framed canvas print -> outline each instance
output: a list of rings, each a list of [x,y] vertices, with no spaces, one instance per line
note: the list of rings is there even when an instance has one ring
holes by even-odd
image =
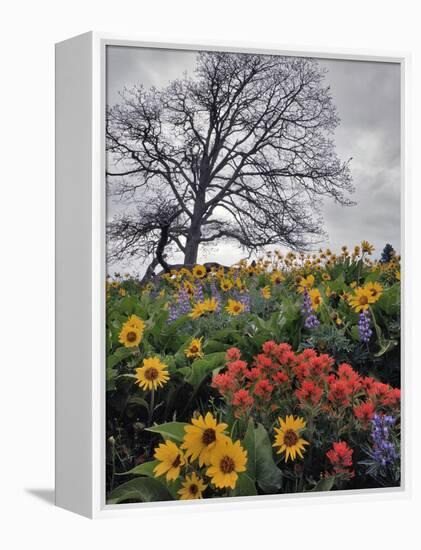
[[[406,396],[402,306],[405,149],[405,56],[362,55],[227,45],[154,44],[89,33],[56,45],[56,199],[57,227],[56,504],[93,518],[155,503],[170,507],[272,501],[300,496],[368,499],[380,492],[406,492]]]

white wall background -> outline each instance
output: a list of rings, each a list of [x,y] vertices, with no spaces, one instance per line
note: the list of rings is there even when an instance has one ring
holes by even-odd
[[[136,0],[75,0],[47,1],[14,0],[2,4],[0,41],[1,80],[0,84],[1,196],[0,204],[1,242],[0,321],[1,325],[0,384],[0,505],[3,509],[1,518],[0,543],[3,548],[59,549],[90,548],[107,549],[134,548],[205,549],[294,548],[328,549],[411,548],[418,547],[421,494],[420,469],[420,434],[419,363],[415,348],[416,336],[419,332],[419,290],[420,254],[415,235],[420,233],[419,213],[421,173],[417,158],[420,148],[421,48],[415,1],[361,0],[345,3],[329,0],[290,2],[278,0],[254,0],[201,2],[194,0],[143,2]],[[53,283],[53,198],[54,42],[93,29],[164,40],[178,39],[183,41],[230,40],[272,43],[283,46],[413,51],[411,134],[413,155],[411,200],[413,244],[408,260],[412,289],[407,285],[414,314],[407,330],[414,335],[414,353],[408,348],[413,368],[409,390],[413,396],[411,437],[413,462],[411,498],[340,504],[333,500],[319,506],[304,501],[301,506],[284,504],[276,508],[240,509],[236,511],[215,510],[211,513],[177,514],[162,513],[137,518],[92,522],[55,508],[49,502],[53,485]]]

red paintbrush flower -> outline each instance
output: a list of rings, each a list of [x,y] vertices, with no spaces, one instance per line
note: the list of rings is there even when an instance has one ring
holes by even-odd
[[[372,401],[362,402],[360,405],[354,407],[353,410],[355,417],[364,425],[362,426],[368,427],[369,423],[373,417],[375,413],[375,407]]]
[[[389,391],[382,396],[381,401],[382,405],[387,406],[394,406],[399,404],[401,396],[401,390],[398,388],[390,388]]]
[[[343,473],[344,469],[352,467],[352,460],[353,450],[343,440],[338,442],[334,442],[332,448],[325,454],[333,466],[336,473]]]
[[[267,379],[262,379],[257,382],[254,388],[254,394],[262,398],[269,399],[274,388]]]
[[[289,382],[289,378],[287,374],[282,371],[277,371],[272,377],[272,381],[277,384],[279,385],[283,385]]]
[[[249,411],[249,409],[254,405],[254,400],[247,390],[241,389],[234,393],[232,403],[233,406],[237,408],[235,414],[237,417],[242,415]]]
[[[224,396],[235,390],[237,385],[235,379],[231,374],[227,373],[222,373],[214,376],[212,382],[212,387],[216,388],[220,393],[220,394]]]
[[[303,403],[307,402],[308,403],[312,403],[313,405],[317,404],[320,400],[323,393],[323,390],[312,381],[310,380],[304,380],[302,383],[300,388],[295,391],[295,394],[299,400]]]
[[[226,361],[232,361],[239,360],[241,356],[241,353],[239,349],[235,347],[234,347],[227,349],[225,357]]]
[[[328,400],[337,405],[348,406],[350,402],[349,397],[351,390],[347,382],[344,380],[337,379],[339,380],[332,381],[329,385],[329,389]]]
[[[228,369],[228,373],[234,377],[237,378],[241,379],[242,378],[246,375],[247,371],[247,364],[245,361],[239,360],[234,360],[236,361],[229,362],[227,365]]]

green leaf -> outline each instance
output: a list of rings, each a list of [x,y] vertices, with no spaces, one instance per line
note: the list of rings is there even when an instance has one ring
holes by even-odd
[[[147,431],[148,431],[160,434],[164,439],[168,439],[174,442],[178,443],[182,442],[185,434],[184,428],[189,424],[181,422],[170,422],[148,428]]]
[[[250,420],[246,434],[243,440],[243,444],[247,451],[248,460],[247,465],[247,473],[250,478],[256,480],[260,488],[266,493],[270,493],[275,492],[281,488],[282,484],[282,473],[274,462],[272,446],[268,433],[261,423],[254,428],[252,419]]]
[[[116,389],[116,385],[115,383],[117,376],[117,375],[116,371],[112,368],[108,367],[106,370],[106,391],[112,391]]]
[[[145,462],[124,473],[123,475],[127,475],[129,474],[149,477],[154,478],[153,469],[159,464],[159,460],[153,460],[151,461]]]
[[[243,472],[239,474],[237,482],[235,488],[232,493],[232,496],[253,496],[257,495],[256,487],[255,486],[255,482],[248,476],[246,472]]]
[[[335,478],[333,475],[332,477],[324,478],[319,481],[311,491],[316,491],[314,492],[321,491],[328,491],[332,490],[333,487],[335,482]]]
[[[134,407],[141,407],[146,409],[149,410],[149,405],[147,401],[143,398],[137,395],[132,395],[129,399],[127,403],[127,406]]]
[[[254,423],[252,419],[250,419],[247,428],[242,444],[247,451],[247,473],[253,481],[256,479],[256,455],[255,434]]]
[[[400,284],[396,284],[391,287],[383,292],[378,301],[373,307],[375,309],[379,308],[384,311],[388,315],[393,315],[399,313],[400,305]]]
[[[152,478],[144,477],[138,477],[121,485],[112,491],[108,497],[107,502],[109,504],[115,504],[128,501],[145,502],[152,502],[173,500],[173,498],[167,487],[160,481]]]
[[[138,352],[138,348],[132,348],[120,347],[115,350],[113,354],[109,355],[107,358],[107,367],[110,368],[114,367],[114,366]]]
[[[224,342],[213,340],[209,340],[205,342],[204,349],[207,354],[209,354],[219,352],[224,352],[230,347],[229,344],[224,343]]]
[[[185,380],[195,388],[198,388],[206,377],[213,371],[217,368],[224,366],[225,362],[225,352],[217,352],[205,356],[203,359],[198,359],[193,362],[191,366],[191,374]]]
[[[399,344],[396,340],[387,340],[383,338],[382,337],[379,341],[380,349],[376,354],[375,352],[375,357],[380,357],[391,350]]]

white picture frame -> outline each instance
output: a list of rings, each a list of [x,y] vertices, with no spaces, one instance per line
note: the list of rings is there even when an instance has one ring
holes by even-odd
[[[410,495],[409,443],[407,435],[410,423],[409,415],[410,373],[404,350],[408,348],[408,333],[406,322],[408,311],[408,298],[404,290],[402,297],[402,354],[401,361],[403,394],[402,407],[403,429],[402,442],[402,487],[375,490],[337,491],[333,494],[327,493],[240,497],[190,503],[177,502],[107,505],[105,501],[105,351],[104,339],[105,319],[105,219],[106,203],[105,180],[105,107],[106,48],[113,45],[154,48],[243,52],[396,63],[401,65],[402,175],[401,213],[402,235],[402,282],[405,290],[405,230],[408,225],[408,167],[407,113],[409,55],[405,53],[387,54],[371,52],[306,49],[298,50],[284,46],[220,43],[184,44],[180,43],[150,42],[107,34],[90,32],[56,44],[56,505],[91,518],[106,517],[130,513],[148,513],[165,508],[175,512],[192,511],[192,506],[209,509],[215,506],[278,506],[282,504],[299,504],[302,498],[310,498],[316,503],[331,499],[348,501],[352,499],[406,498]]]

